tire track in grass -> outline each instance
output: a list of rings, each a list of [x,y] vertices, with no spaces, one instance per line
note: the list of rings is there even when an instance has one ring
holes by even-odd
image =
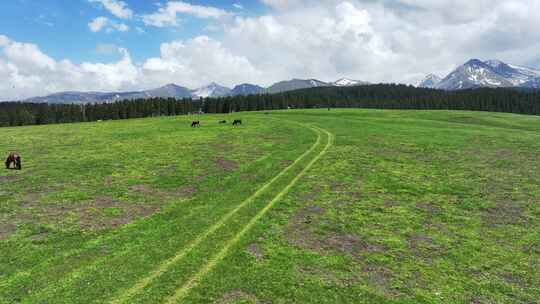
[[[98,250],[101,243],[108,242],[118,236],[113,234],[112,236],[100,237],[87,241],[82,248],[76,248],[47,259],[35,266],[26,270],[17,272],[0,280],[0,289],[6,287],[8,289],[9,285],[24,277],[31,277],[35,271],[35,267],[45,267],[43,266],[58,260],[63,260],[72,258],[87,251]],[[66,273],[64,278],[59,280],[64,286],[81,277],[88,269],[95,269],[96,265],[112,258],[110,254],[99,258],[83,266],[74,268]],[[123,255],[134,249],[132,248],[127,248],[127,244],[124,250],[118,251],[113,253],[112,256],[115,257]],[[55,286],[50,285],[39,291],[38,295],[43,292],[50,292]],[[270,156],[269,154],[255,161],[255,163],[262,161]],[[226,180],[230,178],[226,176]]]
[[[176,293],[165,301],[168,304],[177,303],[188,295],[191,290],[198,285],[203,278],[220,262],[227,256],[232,247],[234,247],[249,230],[280,200],[281,200],[306,172],[325,154],[332,145],[334,141],[334,135],[323,129],[315,127],[318,130],[327,134],[327,143],[323,150],[313,158],[299,174],[281,191],[260,211],[231,239],[227,242],[223,248],[215,255],[195,274],[184,284],[174,292]]]
[[[321,144],[321,131],[315,127],[310,127],[317,135],[317,140],[313,145],[290,165],[262,186],[254,193],[232,210],[225,215],[217,222],[181,250],[173,257],[163,263],[154,271],[146,277],[140,280],[132,287],[128,289],[109,302],[112,304],[117,304],[124,303],[151,283],[155,279],[165,272],[173,265],[184,258],[187,254],[220,228],[234,215],[240,210],[247,205],[260,195],[274,183],[279,179],[286,174],[295,166],[316,149]]]
[[[115,252],[110,255],[107,255],[100,257],[86,265],[76,268],[66,274],[63,278],[58,280],[58,282],[61,282],[61,286],[66,286],[79,279],[89,270],[94,270],[99,267],[99,264],[113,259],[118,258],[131,252],[134,248],[130,248],[126,244],[125,249]],[[39,298],[40,295],[50,293],[52,289],[54,291],[57,286],[50,284],[49,286],[42,289],[37,292],[34,296]],[[257,163],[269,157],[271,155],[266,155],[255,161]],[[143,249],[144,244],[135,248],[139,249]],[[30,276],[32,274],[29,272],[25,272],[24,275]],[[0,281],[0,288],[4,285],[2,281]],[[223,180],[227,180],[231,178],[230,176]],[[11,278],[12,281],[17,278]],[[18,277],[22,276],[22,272],[20,276]],[[7,286],[7,282],[5,285]]]

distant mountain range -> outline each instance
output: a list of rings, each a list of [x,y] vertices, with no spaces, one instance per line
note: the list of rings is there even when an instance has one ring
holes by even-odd
[[[62,92],[40,97],[34,97],[24,100],[25,102],[44,103],[95,103],[112,102],[120,100],[156,98],[154,97],[167,98],[198,98],[217,97],[260,94],[268,93],[270,94],[308,88],[326,86],[350,86],[365,85],[370,84],[367,82],[342,78],[337,81],[328,83],[314,79],[295,79],[278,82],[267,88],[252,84],[245,83],[236,86],[232,89],[215,83],[196,89],[191,89],[174,84],[168,84],[159,88],[144,91],[122,92]]]
[[[505,63],[498,60],[493,60],[483,61],[476,59],[472,59],[460,66],[445,77],[441,78],[434,74],[430,74],[417,86],[421,87],[448,90],[458,90],[485,87],[531,88],[536,89],[540,88],[540,70]]]
[[[163,98],[202,98],[262,94],[267,93],[271,94],[308,88],[333,86],[338,87],[367,85],[371,83],[343,78],[333,82],[325,82],[315,79],[295,79],[278,82],[266,88],[253,84],[246,83],[230,88],[214,83],[195,89],[188,88],[174,84],[168,84],[162,87],[143,91],[121,92],[76,92],[72,91],[55,93],[46,96],[27,98],[24,102],[47,103],[99,103],[133,99],[142,99],[158,97]],[[483,61],[476,59],[471,59],[443,78],[435,74],[429,74],[417,85],[419,87],[448,90],[456,90],[486,87],[502,87],[532,89],[540,89],[540,70],[505,63],[498,60]]]

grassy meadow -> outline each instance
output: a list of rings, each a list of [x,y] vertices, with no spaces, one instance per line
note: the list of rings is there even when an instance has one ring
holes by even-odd
[[[333,110],[298,110],[173,117],[1,129],[0,152],[19,151],[23,157],[23,171],[0,170],[0,303],[469,303],[540,303],[540,117],[498,113],[437,111]],[[230,125],[233,119],[242,119],[244,124],[236,128]],[[201,120],[201,128],[190,128],[191,120]],[[230,124],[217,123],[225,118]]]

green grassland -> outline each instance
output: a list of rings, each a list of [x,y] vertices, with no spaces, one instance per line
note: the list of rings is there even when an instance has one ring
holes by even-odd
[[[23,171],[0,170],[0,303],[438,303],[540,303],[540,117],[497,113],[434,111],[332,110],[303,110],[174,117],[1,129],[0,151],[19,151],[23,156]],[[241,118],[245,124],[237,128],[217,122]],[[201,120],[201,128],[189,128],[192,119]]]

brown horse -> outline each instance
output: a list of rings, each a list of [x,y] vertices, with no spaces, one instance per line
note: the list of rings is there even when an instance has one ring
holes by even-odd
[[[6,169],[10,169],[11,168],[11,164],[13,163],[15,167],[15,169],[19,170],[23,169],[22,168],[21,156],[19,154],[11,152],[5,161]]]
[[[191,127],[200,127],[200,121],[193,121],[191,125]]]

